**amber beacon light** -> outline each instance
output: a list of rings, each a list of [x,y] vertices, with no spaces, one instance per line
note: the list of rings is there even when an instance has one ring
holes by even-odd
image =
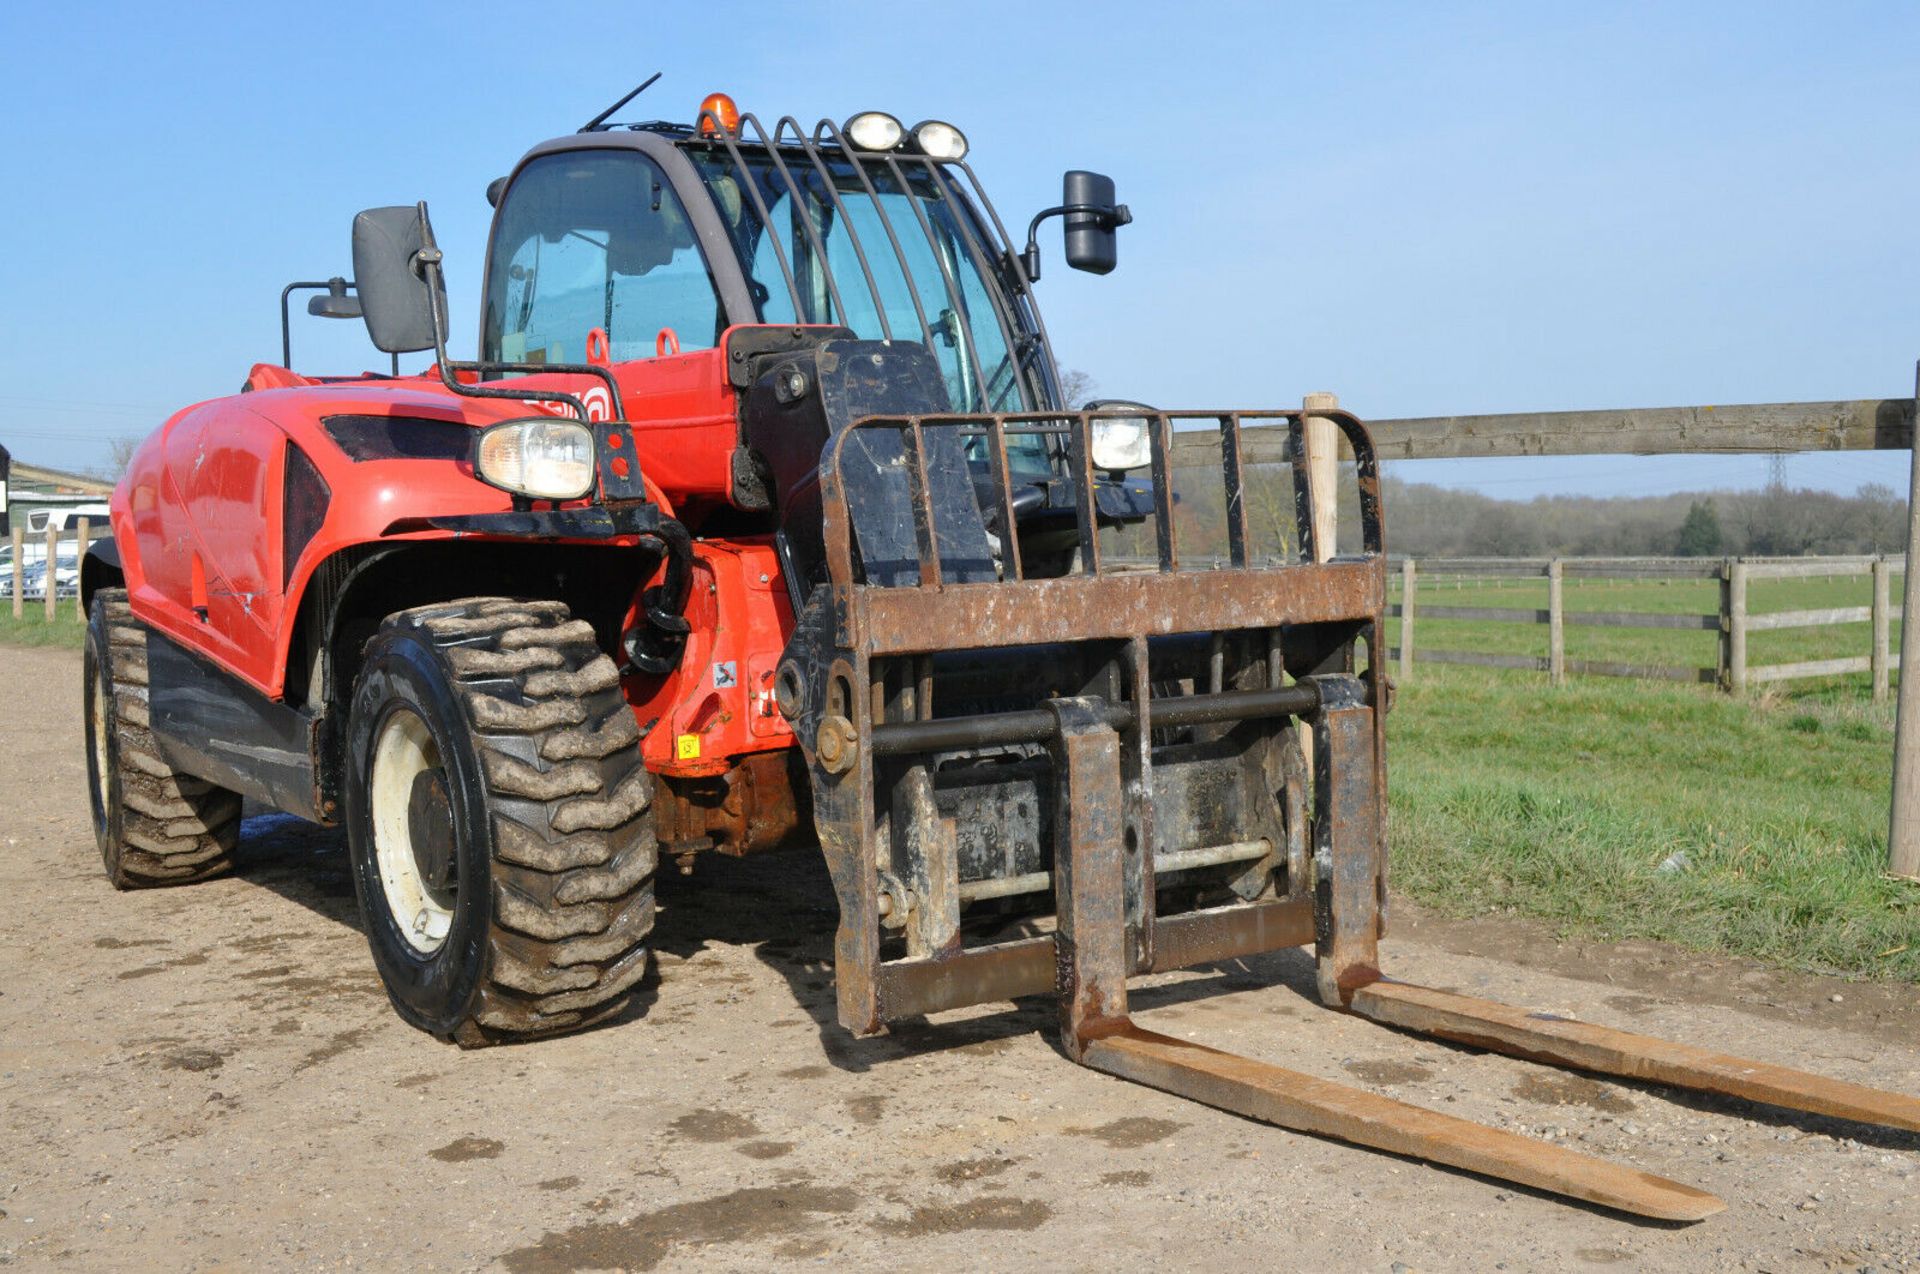
[[[737,134],[740,120],[739,107],[728,94],[717,92],[708,95],[701,103],[698,126],[699,135],[712,136],[722,129],[729,134]]]

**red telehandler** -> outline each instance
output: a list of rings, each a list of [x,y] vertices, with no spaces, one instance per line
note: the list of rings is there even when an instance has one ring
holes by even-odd
[[[1650,1217],[1695,1221],[1723,1208],[1712,1195],[1591,1157],[1151,1032],[1128,1017],[1128,977],[1311,944],[1325,1004],[1399,1027],[1546,1062],[1920,1130],[1920,1100],[1388,980],[1376,954],[1385,911],[1385,552],[1375,452],[1358,420],[1334,414],[1355,461],[1358,525],[1350,553],[1317,545],[1299,412],[1170,412],[1131,403],[1067,404],[1034,296],[1040,222],[1062,217],[1068,265],[1107,274],[1127,212],[1107,177],[1073,170],[1018,250],[968,165],[959,129],[867,111],[837,125],[762,124],[715,94],[690,123],[591,124],[534,148],[495,185],[476,362],[449,358],[442,263],[424,204],[363,211],[353,222],[353,279],[312,285],[311,314],[361,317],[392,373],[318,377],[258,364],[238,394],[182,409],[144,443],[112,498],[112,537],[85,561],[87,750],[94,822],[109,878],[120,888],[202,881],[231,867],[245,798],[347,831],[353,879],[376,967],[404,1020],[467,1046],[577,1029],[618,1014],[647,969],[656,864],[817,842],[838,897],[837,1015],[853,1033],[977,1002],[1057,994],[1063,1052],[1084,1065],[1283,1126],[1390,1150]],[[1242,429],[1253,423],[1289,440],[1284,518],[1250,518]],[[1218,468],[1176,500],[1175,435],[1213,439]],[[435,352],[427,374],[399,375],[399,352]],[[1194,543],[1201,507],[1217,513],[1218,543]]]

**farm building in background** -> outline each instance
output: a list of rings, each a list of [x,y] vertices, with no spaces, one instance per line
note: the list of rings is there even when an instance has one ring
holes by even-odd
[[[89,517],[97,526],[104,526],[108,512],[107,499],[114,485],[112,480],[32,465],[11,458],[5,448],[0,446],[0,535],[9,534],[9,523],[31,536],[43,533],[49,524],[67,530],[80,517]]]

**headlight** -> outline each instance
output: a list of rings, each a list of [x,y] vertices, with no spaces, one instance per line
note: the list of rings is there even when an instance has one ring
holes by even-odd
[[[956,161],[962,160],[968,152],[968,141],[956,127],[942,121],[930,120],[916,125],[912,131],[915,142],[922,153],[937,160]]]
[[[589,428],[575,421],[537,418],[511,421],[489,427],[480,436],[476,452],[476,471],[483,480],[512,492],[541,499],[565,500],[580,498],[592,490],[595,481],[594,440]]]
[[[877,151],[891,150],[898,144],[904,134],[904,128],[898,119],[884,112],[864,112],[848,119],[843,131],[850,143],[859,149]]]
[[[1096,419],[1091,422],[1090,457],[1094,469],[1108,471],[1122,471],[1142,467],[1152,463],[1147,420],[1139,417]]]

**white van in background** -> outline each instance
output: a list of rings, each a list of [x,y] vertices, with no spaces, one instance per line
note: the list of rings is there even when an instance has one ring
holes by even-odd
[[[67,506],[33,509],[26,512],[26,529],[29,536],[44,535],[50,525],[57,531],[63,533],[74,530],[81,519],[89,519],[91,530],[98,532],[107,527],[111,508],[106,501],[91,503]]]

